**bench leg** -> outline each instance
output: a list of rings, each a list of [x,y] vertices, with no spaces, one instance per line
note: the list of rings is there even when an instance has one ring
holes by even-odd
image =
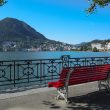
[[[100,80],[102,81],[98,81],[98,83],[99,91],[103,89],[101,88],[105,88],[106,90],[107,86],[106,80]]]
[[[110,75],[109,73],[107,80],[107,89],[110,93]]]
[[[101,88],[104,88],[108,91],[110,92],[110,80],[109,82],[110,78],[109,80],[107,79],[108,80],[104,80],[98,81],[98,83],[99,91],[103,89]]]
[[[58,100],[60,97],[64,99],[67,104],[68,102],[68,88],[62,87],[63,88],[58,88],[57,90],[58,94],[56,98]]]
[[[98,86],[100,92],[101,89],[101,81],[98,81]]]
[[[98,81],[98,85],[100,91],[103,86],[107,91],[109,91],[110,93],[110,73],[108,73],[108,76],[106,80],[104,80]]]

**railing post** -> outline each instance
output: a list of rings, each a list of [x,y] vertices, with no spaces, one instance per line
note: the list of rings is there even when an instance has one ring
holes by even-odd
[[[12,64],[10,64],[10,81],[12,81]]]
[[[16,73],[15,67],[16,69],[15,65],[16,67],[15,62],[14,60],[14,88],[15,86],[16,80],[15,71]]]
[[[40,84],[42,83],[42,60],[40,60]],[[42,85],[40,85],[40,86],[41,86]]]
[[[62,67],[69,67],[69,63],[70,55],[64,55],[62,56],[61,57],[62,63]]]

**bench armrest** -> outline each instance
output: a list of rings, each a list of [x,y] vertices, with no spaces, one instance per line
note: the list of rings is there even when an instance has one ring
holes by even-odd
[[[68,87],[69,82],[71,74],[74,70],[74,68],[70,68],[68,73],[67,74],[65,82],[65,87]]]

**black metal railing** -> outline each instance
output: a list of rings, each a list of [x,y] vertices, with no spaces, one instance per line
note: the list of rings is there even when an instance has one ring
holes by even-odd
[[[64,55],[60,57],[62,58],[56,59],[48,59],[30,60],[23,60],[5,61],[0,61],[0,87],[1,89],[10,88],[30,86],[35,85],[39,87],[43,86],[47,86],[47,83],[50,81],[58,79],[61,69],[65,67],[85,66],[97,65],[110,64],[110,57],[90,57],[76,58],[72,58],[68,55]]]

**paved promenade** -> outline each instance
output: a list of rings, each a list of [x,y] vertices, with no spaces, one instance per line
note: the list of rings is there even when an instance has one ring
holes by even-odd
[[[58,100],[60,101],[55,100],[54,98],[57,93],[55,89],[46,88],[34,89],[29,90],[20,92],[12,93],[10,93],[0,94],[0,110],[110,110],[110,95],[109,93],[105,91],[101,91],[99,92],[97,87],[97,83],[93,83],[86,84],[74,86],[69,87],[69,95],[71,103],[68,105],[67,106],[63,100]]]

